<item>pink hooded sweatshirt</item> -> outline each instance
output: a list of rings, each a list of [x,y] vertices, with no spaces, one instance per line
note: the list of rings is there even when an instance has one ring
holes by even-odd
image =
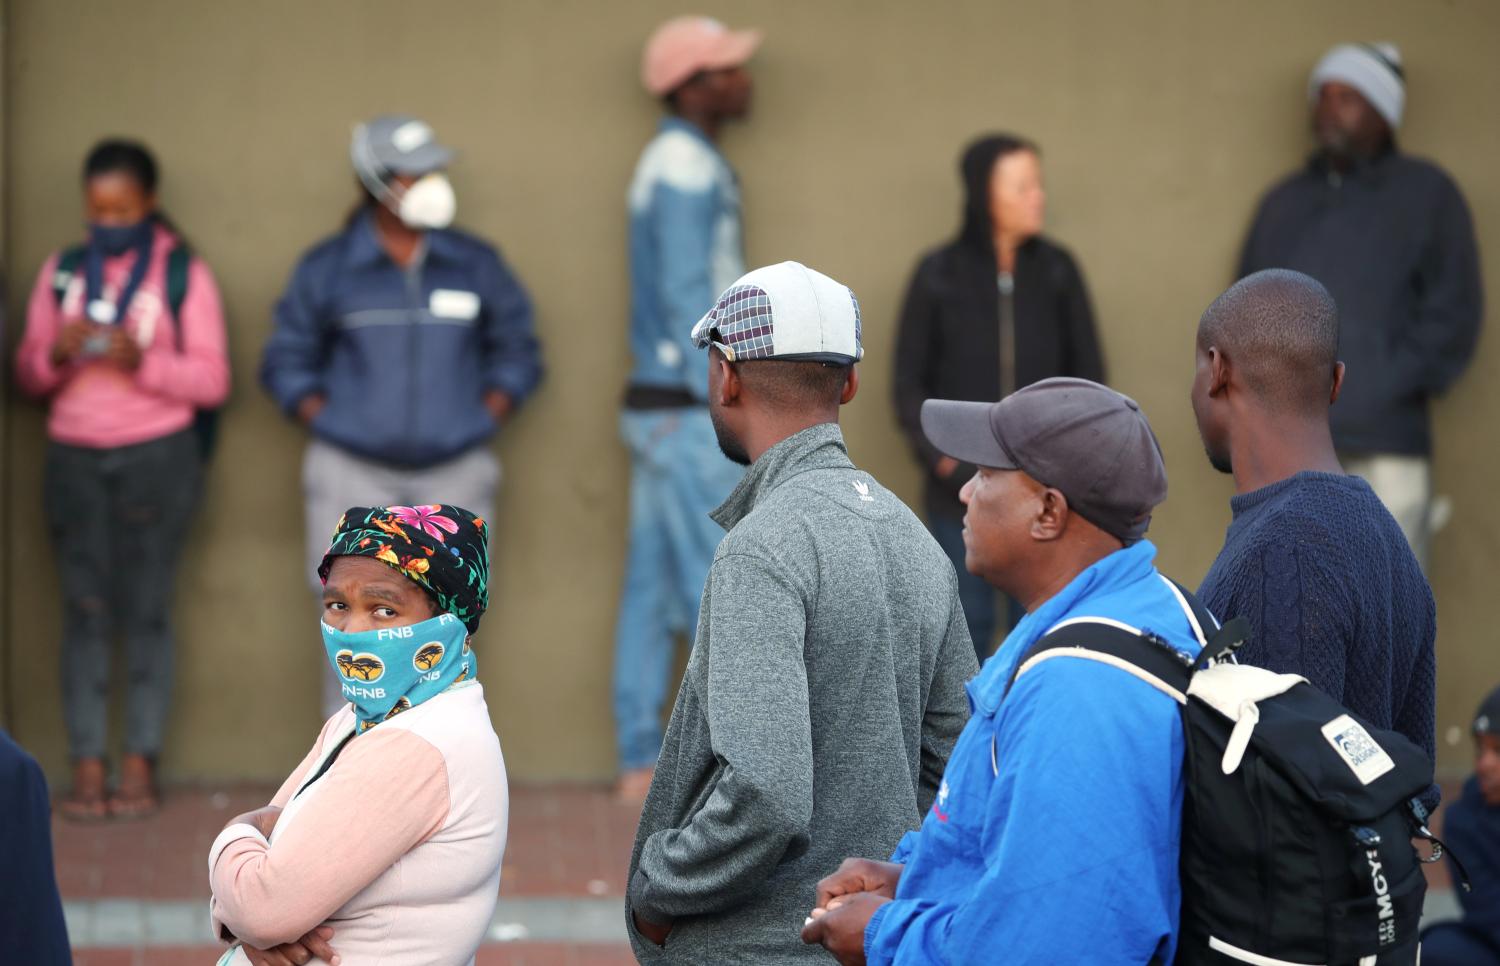
[[[114,448],[153,440],[187,428],[193,423],[195,409],[219,406],[228,396],[230,380],[223,313],[218,288],[209,268],[198,258],[191,259],[180,319],[173,319],[166,295],[167,254],[179,241],[167,227],[157,225],[151,263],[129,307],[124,326],[142,349],[142,362],[133,373],[101,359],[76,359],[57,367],[51,359],[52,348],[64,326],[84,319],[85,283],[82,267],[72,278],[59,305],[53,288],[60,255],[55,252],[41,268],[29,301],[25,332],[17,353],[16,374],[20,388],[29,395],[50,397],[48,436],[58,443],[97,449]],[[104,259],[103,297],[113,302],[125,284],[136,257],[134,251]]]

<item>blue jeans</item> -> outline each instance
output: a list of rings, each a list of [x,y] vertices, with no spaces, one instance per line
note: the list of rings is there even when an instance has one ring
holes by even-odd
[[[1500,966],[1500,950],[1496,950],[1479,930],[1470,928],[1459,922],[1449,921],[1430,926],[1423,933],[1421,940],[1421,962],[1426,966]]]
[[[620,768],[626,770],[655,765],[662,739],[661,718],[678,633],[695,634],[701,596],[713,556],[725,531],[707,515],[727,498],[741,478],[744,469],[721,455],[706,408],[625,411],[620,418],[621,435],[631,454],[630,514],[627,558],[616,632],[614,707]]]
[[[1025,613],[1017,603],[996,590],[981,578],[970,573],[965,565],[966,551],[962,536],[963,524],[961,519],[931,515],[927,524],[937,542],[952,562],[958,578],[959,595],[978,660],[982,664],[993,650],[999,608],[1004,605],[1005,633],[1009,632]]]

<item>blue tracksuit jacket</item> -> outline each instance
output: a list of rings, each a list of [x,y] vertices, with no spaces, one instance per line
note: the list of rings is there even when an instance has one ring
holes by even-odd
[[[1023,654],[1054,625],[1071,617],[1105,617],[1156,633],[1190,655],[1201,647],[1171,587],[1154,569],[1155,547],[1145,540],[1098,561],[1020,623],[968,686],[972,715],[949,760],[939,797],[918,830],[906,834],[892,859],[906,864],[895,900],[881,907],[865,930],[869,964],[1147,964],[1155,955],[1170,963],[1176,946],[1180,892],[1178,870],[1184,744],[1178,706],[1171,698],[1122,670],[1093,661],[1067,658],[1043,661],[1020,678],[1007,697],[1005,687]]]

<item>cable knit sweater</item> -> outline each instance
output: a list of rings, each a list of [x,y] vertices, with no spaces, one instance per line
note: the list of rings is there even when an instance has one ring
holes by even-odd
[[[1199,597],[1221,620],[1241,615],[1252,625],[1252,636],[1239,653],[1240,662],[1302,676],[1375,726],[1396,730],[1432,755],[1435,729],[1435,606],[1431,591],[1399,527],[1365,481],[1352,476],[1305,472],[1232,499],[1233,518],[1222,550],[1199,589]]]

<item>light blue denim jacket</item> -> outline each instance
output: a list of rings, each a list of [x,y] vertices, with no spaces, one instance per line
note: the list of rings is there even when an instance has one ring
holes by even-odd
[[[718,296],[745,272],[737,178],[723,156],[699,128],[678,117],[664,117],[657,134],[640,157],[628,194],[630,217],[631,324],[630,345],[635,360],[630,385],[687,390],[697,399],[706,399],[707,387],[701,354],[695,350],[688,336],[694,324],[711,308]]]

